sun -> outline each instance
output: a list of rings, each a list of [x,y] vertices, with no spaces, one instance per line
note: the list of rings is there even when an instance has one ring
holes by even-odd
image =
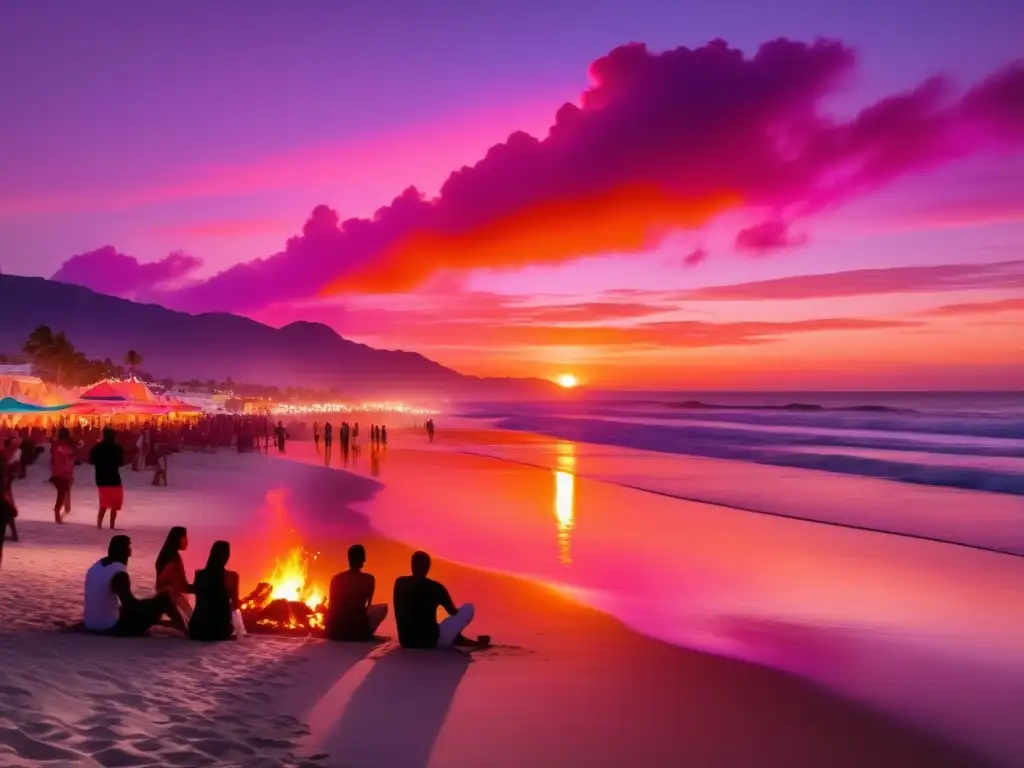
[[[558,375],[557,381],[558,385],[564,388],[568,389],[576,387],[579,383],[577,377],[570,373]]]

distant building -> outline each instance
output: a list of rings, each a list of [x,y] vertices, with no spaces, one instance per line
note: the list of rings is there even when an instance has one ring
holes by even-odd
[[[0,376],[32,379],[40,382],[32,373],[32,366],[29,362],[25,364],[0,364]]]

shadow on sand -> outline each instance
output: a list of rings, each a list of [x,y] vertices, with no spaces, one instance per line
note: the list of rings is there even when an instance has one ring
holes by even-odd
[[[419,768],[428,764],[435,743],[443,727],[460,683],[472,661],[468,653],[405,650],[394,646],[377,658],[368,674],[354,693],[339,723],[325,738],[324,747],[333,756],[350,761],[355,765],[377,765],[398,768]]]

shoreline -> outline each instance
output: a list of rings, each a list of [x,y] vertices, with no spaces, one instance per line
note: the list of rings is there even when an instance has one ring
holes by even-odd
[[[109,537],[90,525],[91,488],[83,481],[77,487],[75,516],[61,529],[46,520],[51,488],[21,486],[23,541],[5,551],[0,610],[21,620],[0,629],[0,684],[13,699],[0,713],[0,752],[6,765],[34,765],[46,749],[68,750],[77,756],[56,758],[69,765],[452,765],[625,765],[645,762],[652,765],[979,765],[978,757],[785,672],[663,643],[637,633],[610,616],[567,599],[543,585],[436,559],[434,574],[449,585],[456,600],[475,602],[478,617],[470,631],[491,633],[500,647],[466,658],[286,638],[258,637],[212,647],[161,637],[130,641],[62,635],[44,623],[80,612],[80,577]],[[123,524],[136,545],[131,570],[142,594],[151,583],[147,573],[166,528],[177,521],[189,525],[193,545],[186,557],[190,572],[201,563],[207,541],[229,532],[245,584],[266,572],[268,538],[280,544],[273,503],[254,513],[251,500],[281,487],[291,491],[282,501],[302,537],[319,542],[323,572],[338,568],[346,546],[359,539],[369,550],[368,570],[377,576],[379,599],[390,602],[390,581],[406,571],[410,547],[372,532],[373,521],[354,509],[373,504],[383,488],[355,474],[311,470],[307,464],[223,455],[183,456],[169,490],[130,486]],[[247,526],[260,528],[260,535],[241,535]],[[381,630],[394,638],[392,617]],[[34,616],[25,616],[26,604],[38,607]],[[187,508],[205,498],[205,508]]]

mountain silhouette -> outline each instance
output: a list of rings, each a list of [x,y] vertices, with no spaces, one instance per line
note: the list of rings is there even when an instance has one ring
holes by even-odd
[[[0,353],[17,354],[31,331],[42,323],[67,334],[76,347],[91,358],[120,360],[129,348],[143,353],[145,369],[157,378],[223,380],[269,385],[336,389],[343,394],[369,397],[424,396],[469,399],[527,399],[555,395],[555,385],[541,379],[483,378],[464,375],[414,352],[382,350],[345,339],[328,326],[312,322],[297,321],[278,329],[241,316],[225,313],[190,314],[101,294],[80,286],[34,277],[0,274]]]

